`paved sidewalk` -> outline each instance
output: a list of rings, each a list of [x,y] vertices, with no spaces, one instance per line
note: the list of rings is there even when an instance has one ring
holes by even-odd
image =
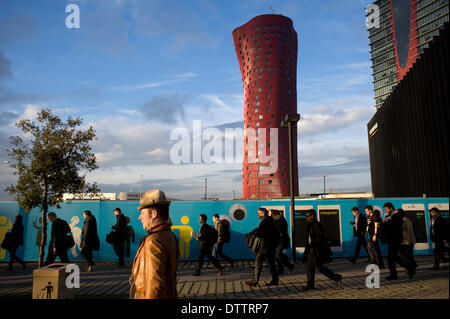
[[[361,258],[356,264],[351,264],[345,259],[336,258],[328,267],[334,271],[343,275],[343,289],[338,289],[335,284],[319,273],[316,274],[316,290],[305,292],[300,291],[301,287],[306,284],[306,266],[297,262],[292,275],[281,275],[280,280],[280,285],[273,287],[265,287],[265,282],[270,280],[270,273],[268,267],[264,267],[258,287],[249,287],[243,282],[252,278],[253,260],[245,260],[237,261],[234,268],[230,268],[227,263],[223,277],[216,277],[216,270],[210,268],[210,264],[205,262],[201,277],[195,277],[190,274],[194,271],[195,262],[181,262],[178,269],[178,292],[179,298],[202,298],[223,299],[227,298],[242,299],[253,298],[260,299],[366,299],[449,299],[449,270],[447,264],[438,271],[431,270],[433,256],[416,256],[416,260],[420,267],[417,270],[417,279],[413,281],[409,280],[405,270],[398,266],[400,280],[390,282],[385,280],[389,273],[387,269],[381,270],[380,289],[367,289],[365,283],[367,276],[365,258]],[[128,298],[129,285],[128,281],[130,273],[131,262],[126,263],[126,267],[118,268],[116,262],[97,262],[93,273],[84,272],[85,264],[79,263],[81,271],[80,287],[75,294],[76,298],[84,299],[101,298]],[[31,298],[32,290],[32,270],[37,268],[37,263],[29,263],[24,271],[19,264],[15,264],[15,269],[12,273],[6,271],[7,264],[3,262],[0,266],[0,298]]]

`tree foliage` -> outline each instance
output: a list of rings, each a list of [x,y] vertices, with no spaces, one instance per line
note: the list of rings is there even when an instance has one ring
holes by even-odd
[[[19,205],[27,213],[36,207],[41,208],[43,215],[43,231],[46,224],[46,214],[50,206],[60,208],[59,204],[63,199],[63,193],[97,193],[99,190],[96,183],[90,185],[86,180],[86,174],[97,168],[96,157],[91,151],[90,142],[97,138],[92,126],[84,130],[80,128],[83,119],[69,117],[65,123],[49,109],[44,109],[39,112],[36,121],[26,120],[20,121],[15,125],[23,131],[23,136],[10,136],[13,148],[8,151],[11,159],[11,166],[18,177],[17,184],[6,188],[10,195],[14,195]],[[45,246],[44,237],[42,247]]]

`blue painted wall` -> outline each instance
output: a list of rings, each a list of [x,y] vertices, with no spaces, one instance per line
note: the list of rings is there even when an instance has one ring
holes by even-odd
[[[191,230],[198,231],[199,227],[198,219],[200,214],[205,213],[208,217],[208,223],[212,225],[212,215],[216,213],[231,221],[231,242],[224,247],[224,253],[238,259],[249,259],[254,257],[245,244],[245,235],[258,225],[257,209],[262,206],[282,206],[286,212],[286,218],[289,224],[289,217],[290,201],[286,200],[278,201],[224,201],[172,202],[170,209],[170,214],[174,227],[174,231],[179,239],[182,246],[181,256],[186,260],[195,260],[198,253],[198,242],[189,236]],[[138,202],[126,201],[75,201],[71,203],[63,203],[60,209],[52,209],[61,218],[65,219],[71,225],[75,239],[80,234],[84,223],[83,211],[89,209],[97,219],[99,236],[101,241],[100,251],[94,253],[94,258],[98,260],[117,260],[116,256],[111,245],[107,244],[104,240],[106,236],[110,231],[110,226],[115,224],[116,218],[113,212],[114,208],[120,207],[123,213],[130,218],[130,225],[135,231],[135,242],[131,244],[131,254],[130,259],[132,260],[137,250],[140,239],[146,234],[138,218],[140,213],[137,209]],[[413,199],[359,199],[337,200],[296,200],[295,206],[311,206],[318,211],[318,206],[325,205],[339,205],[342,243],[340,250],[334,253],[334,257],[348,257],[353,255],[355,243],[349,221],[354,220],[350,209],[356,205],[362,213],[366,204],[381,208],[384,203],[388,201],[392,202],[396,208],[406,204],[423,204],[425,208],[424,215],[428,237],[428,249],[416,250],[415,254],[433,254],[432,245],[428,234],[430,222],[428,211],[429,204],[449,203],[448,198],[415,198]],[[15,216],[19,214],[24,215],[25,237],[25,245],[18,250],[17,254],[27,260],[38,260],[38,248],[36,244],[38,230],[35,226],[40,226],[39,219],[41,213],[37,208],[25,215],[15,202],[0,202],[0,243],[3,239],[4,235],[12,226]],[[82,260],[78,245],[73,250],[69,250],[69,260]],[[0,254],[0,262],[9,260],[9,253],[1,249]],[[238,207],[245,213],[239,218],[234,213]],[[51,225],[49,223],[48,233],[49,239]],[[382,253],[386,254],[387,250],[384,246]],[[361,255],[366,255],[364,250]]]

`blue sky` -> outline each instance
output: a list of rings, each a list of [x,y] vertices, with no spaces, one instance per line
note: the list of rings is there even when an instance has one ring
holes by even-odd
[[[209,164],[173,165],[169,159],[171,130],[177,127],[192,127],[192,120],[201,120],[204,128],[243,121],[243,90],[231,32],[257,15],[271,13],[269,7],[293,20],[299,43],[297,83],[298,111],[302,117],[299,128],[300,193],[322,192],[323,175],[327,175],[327,191],[370,191],[370,176],[366,124],[374,113],[373,89],[364,9],[368,2],[355,0],[325,1],[217,1],[117,0],[39,1],[1,0],[0,5],[0,166],[0,200],[8,198],[2,189],[15,181],[11,169],[2,162],[7,159],[8,136],[18,134],[13,124],[22,118],[33,118],[41,107],[51,107],[60,117],[81,116],[86,125],[93,125],[99,137],[94,146],[100,168],[89,175],[89,181],[97,181],[105,192],[138,190],[139,175],[143,175],[143,189],[162,188],[171,198],[198,199],[203,196],[204,178],[208,178],[209,194],[227,198],[242,195],[241,164]],[[71,3],[79,4],[81,29],[67,29],[65,7]]]

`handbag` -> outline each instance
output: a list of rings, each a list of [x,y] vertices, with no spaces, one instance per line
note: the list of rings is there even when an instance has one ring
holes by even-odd
[[[75,246],[75,242],[72,234],[68,235],[66,235],[66,246],[67,248],[65,249],[70,249],[74,247]]]
[[[116,238],[115,233],[116,232],[112,231],[110,233],[106,235],[106,237],[105,241],[110,244],[113,245],[116,243]]]
[[[11,245],[11,233],[9,232],[5,234],[3,242],[1,244],[1,248],[7,250],[8,250]]]

